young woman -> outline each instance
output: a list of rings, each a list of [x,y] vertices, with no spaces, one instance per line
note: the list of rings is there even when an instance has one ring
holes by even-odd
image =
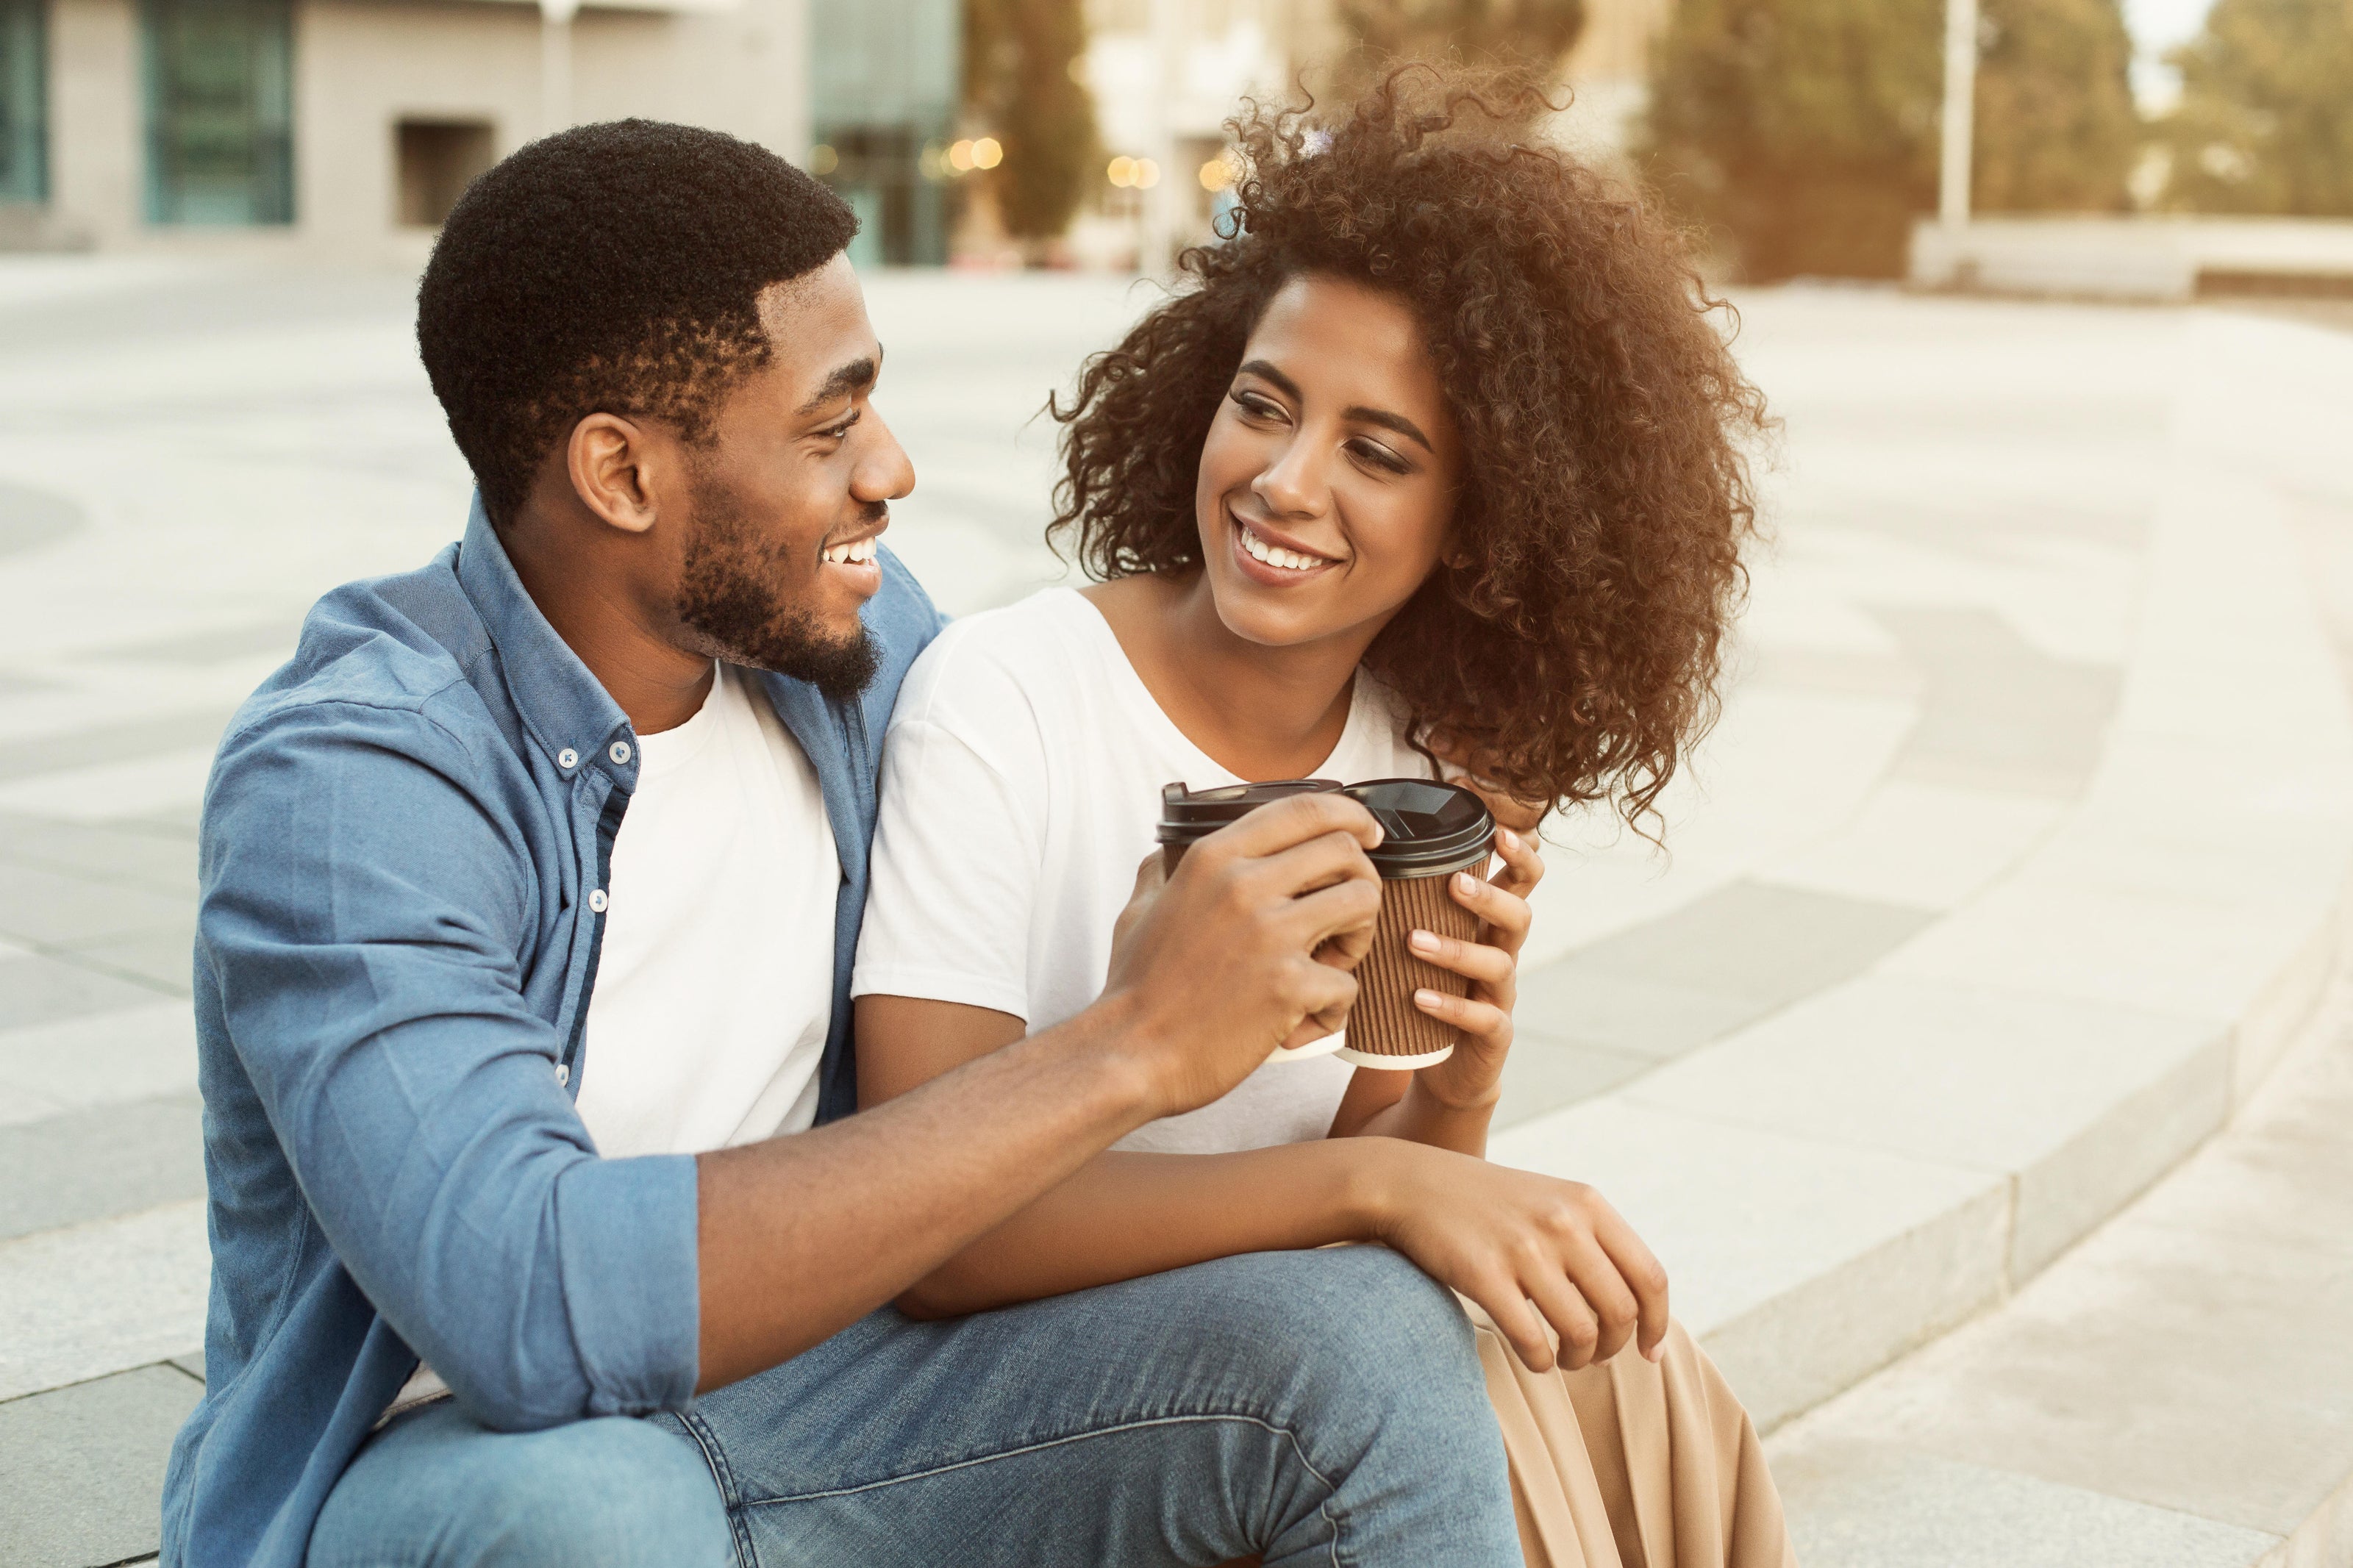
[[[855,976],[860,1094],[871,1104],[1077,1012],[1103,987],[1115,918],[1151,846],[1162,786],[1303,777],[1458,776],[1481,792],[1504,823],[1493,877],[1458,876],[1451,891],[1482,922],[1479,942],[1413,938],[1426,961],[1469,979],[1467,997],[1420,992],[1416,1003],[1460,1033],[1451,1058],[1412,1073],[1353,1068],[1335,1058],[1271,1061],[1220,1102],[1143,1129],[910,1292],[900,1305],[918,1316],[967,1312],[1253,1250],[1385,1241],[1470,1300],[1505,1436],[1530,1563],[1685,1568],[1788,1561],[1778,1503],[1746,1415],[1695,1345],[1667,1320],[1664,1277],[1639,1239],[1594,1193],[1480,1159],[1512,1037],[1515,962],[1542,865],[1530,831],[1548,808],[1608,801],[1639,828],[1713,710],[1718,654],[1754,513],[1743,445],[1765,422],[1672,236],[1640,206],[1529,132],[1533,99],[1421,68],[1400,73],[1335,126],[1256,111],[1240,122],[1239,233],[1183,260],[1192,279],[1084,370],[1067,425],[1056,534],[1072,540],[1095,585],[1053,591],[949,627],[907,679],[890,730],[873,878]]]

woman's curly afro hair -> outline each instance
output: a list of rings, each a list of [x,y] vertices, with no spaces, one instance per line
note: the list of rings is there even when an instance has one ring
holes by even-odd
[[[1200,564],[1193,496],[1205,437],[1263,308],[1286,281],[1304,272],[1331,273],[1397,292],[1413,308],[1461,435],[1465,468],[1447,559],[1370,647],[1366,664],[1407,703],[1416,742],[1519,800],[1565,805],[1606,799],[1643,831],[1683,752],[1714,722],[1722,640],[1746,583],[1739,551],[1756,525],[1747,451],[1768,426],[1762,396],[1740,373],[1709,300],[1674,231],[1628,194],[1529,131],[1552,107],[1532,88],[1493,76],[1417,65],[1400,69],[1331,124],[1254,105],[1229,125],[1243,168],[1233,237],[1184,253],[1180,288],[1082,371],[1072,403],[1048,407],[1066,426],[1051,540],[1071,540],[1091,577],[1188,573]]]

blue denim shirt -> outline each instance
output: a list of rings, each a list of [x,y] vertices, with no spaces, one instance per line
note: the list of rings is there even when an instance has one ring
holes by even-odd
[[[309,614],[295,657],[244,704],[221,742],[204,804],[195,993],[213,1256],[204,1398],[173,1447],[164,1501],[164,1562],[298,1568],[326,1495],[422,1354],[475,1420],[505,1430],[684,1405],[698,1382],[697,1191],[691,1156],[600,1159],[574,1108],[604,917],[592,909],[638,767],[628,720],[530,600],[477,501],[463,540],[419,571],[336,589]],[[821,1072],[820,1120],[855,1109],[848,985],[866,886],[880,745],[898,684],[939,619],[913,577],[886,552],[881,590],[864,611],[881,673],[857,701],[829,705],[808,685],[770,674],[760,682],[819,778],[840,861],[833,1011]]]

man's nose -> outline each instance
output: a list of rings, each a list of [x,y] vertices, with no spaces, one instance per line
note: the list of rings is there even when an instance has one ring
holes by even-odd
[[[852,471],[850,486],[854,498],[862,502],[880,502],[901,499],[911,493],[916,482],[912,462],[888,426],[871,405],[859,427],[868,436]]]

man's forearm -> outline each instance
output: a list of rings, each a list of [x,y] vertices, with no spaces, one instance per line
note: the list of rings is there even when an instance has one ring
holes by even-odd
[[[710,1389],[761,1371],[813,1346],[903,1290],[1155,1113],[1144,1073],[1116,1043],[1128,1022],[1116,1003],[1103,1003],[1065,1024],[967,1064],[876,1109],[811,1132],[712,1152],[699,1158],[700,1389]]]
[[[943,1316],[980,1310],[1143,1276],[1247,1252],[1304,1248],[1371,1237],[1379,1205],[1381,1146],[1368,1141],[1342,1139],[1288,1144],[1224,1154],[1104,1153],[930,1274],[900,1298],[902,1307],[919,1316]]]

